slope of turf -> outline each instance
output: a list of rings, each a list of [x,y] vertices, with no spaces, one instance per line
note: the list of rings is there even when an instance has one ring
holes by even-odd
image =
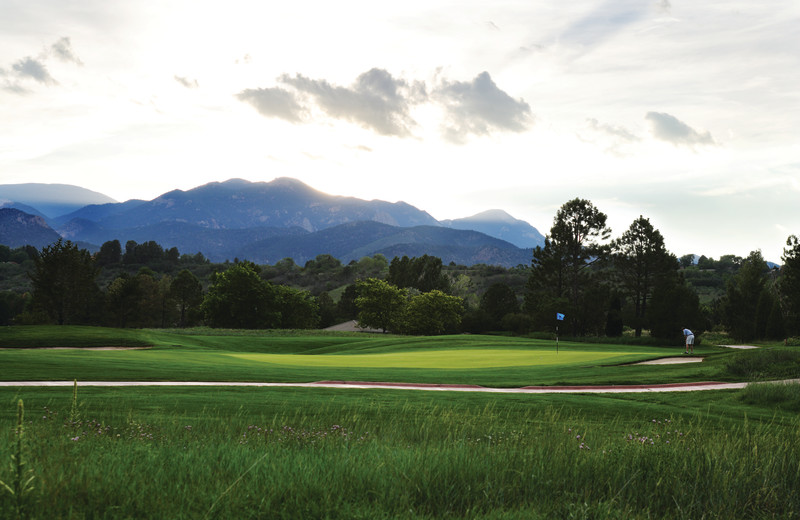
[[[120,330],[77,327],[12,327],[1,330],[0,341],[3,345],[54,346],[79,346],[82,335],[89,337],[91,346],[117,346],[124,341],[140,346],[146,344],[153,347],[145,350],[88,351],[79,348],[60,350],[8,348],[0,351],[3,380],[172,380],[305,382],[331,379],[428,383],[464,383],[488,386],[515,386],[569,384],[615,384],[680,382],[722,379],[721,350],[710,347],[700,347],[697,353],[710,355],[704,363],[664,366],[630,366],[633,362],[672,355],[681,350],[652,347],[563,343],[557,347],[553,342],[521,338],[471,335],[427,337],[355,334],[324,334],[317,332],[297,332]]]

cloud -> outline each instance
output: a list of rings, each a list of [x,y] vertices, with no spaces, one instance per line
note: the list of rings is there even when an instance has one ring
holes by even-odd
[[[57,85],[58,83],[49,73],[43,62],[30,57],[26,57],[21,59],[12,66],[13,70],[21,77],[28,77],[47,85]]]
[[[236,95],[239,100],[250,104],[266,117],[277,117],[294,123],[311,122],[310,114],[321,113],[330,118],[351,122],[385,136],[410,137],[418,124],[412,115],[412,109],[425,104],[444,107],[445,121],[443,125],[445,138],[454,143],[464,143],[469,135],[487,135],[495,131],[523,132],[533,121],[530,106],[522,100],[516,100],[497,87],[487,72],[480,73],[472,82],[440,81],[431,89],[422,81],[397,78],[384,69],[374,68],[359,75],[350,86],[335,85],[324,79],[314,79],[300,74],[279,76],[278,81],[286,87],[247,89]]]
[[[258,110],[259,113],[267,117],[274,117],[294,123],[298,123],[303,122],[303,116],[305,109],[298,102],[293,93],[281,88],[246,89],[235,96],[241,101],[248,103]]]
[[[199,82],[195,79],[191,79],[175,75],[174,80],[186,88],[192,89],[199,87]]]
[[[562,43],[574,44],[590,47],[604,42],[610,39],[629,26],[649,16],[652,7],[650,3],[639,0],[607,0],[606,2],[596,5],[594,9],[585,16],[579,19],[564,30],[558,39]]]
[[[684,145],[692,149],[698,145],[717,145],[709,132],[700,133],[670,114],[655,112],[648,112],[644,119],[649,122],[652,134],[657,139],[671,143],[676,146]]]
[[[641,138],[623,127],[599,122],[597,119],[591,118],[586,120],[582,131],[578,133],[578,138],[585,142],[602,146],[606,152],[620,157],[626,155],[625,148],[627,145],[641,141]]]
[[[1,88],[5,90],[19,94],[25,94],[31,91],[22,85],[28,79],[48,86],[59,85],[58,81],[51,75],[46,66],[46,62],[50,57],[54,56],[61,61],[73,63],[82,67],[83,63],[73,51],[69,37],[62,37],[36,58],[29,56],[20,59],[11,65],[11,72],[0,67],[0,77],[7,78]]]
[[[416,85],[410,85],[403,80],[394,78],[391,74],[382,69],[373,68],[359,76],[351,87],[334,86],[325,80],[315,80],[298,74],[293,77],[284,74],[279,80],[311,98],[318,108],[331,117],[350,121],[383,135],[400,136],[409,136],[411,127],[417,125],[410,115],[410,106],[424,98],[424,89]]]
[[[482,72],[471,82],[445,82],[435,90],[434,95],[445,106],[447,118],[444,128],[445,137],[452,142],[463,143],[468,135],[486,135],[495,130],[518,132],[526,131],[534,121],[530,106],[522,99],[516,100],[497,87],[488,72]]]
[[[51,49],[54,55],[61,61],[74,63],[80,66],[84,64],[79,58],[72,49],[71,42],[69,37],[63,37],[53,44],[52,43]]]

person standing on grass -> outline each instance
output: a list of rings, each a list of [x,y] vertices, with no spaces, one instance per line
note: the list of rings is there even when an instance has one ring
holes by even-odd
[[[694,334],[687,328],[683,328],[683,334],[685,337],[685,350],[684,354],[689,354],[690,348],[693,355],[694,343]]]

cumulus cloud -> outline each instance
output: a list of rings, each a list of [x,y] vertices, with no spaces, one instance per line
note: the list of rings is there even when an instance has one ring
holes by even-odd
[[[456,143],[463,143],[468,135],[486,135],[495,130],[518,132],[526,131],[534,121],[530,106],[522,99],[516,100],[498,87],[491,78],[488,72],[482,72],[471,82],[445,82],[435,90],[434,96],[442,102],[446,110],[447,120],[444,126],[446,139]]]
[[[330,118],[351,122],[382,135],[401,137],[410,137],[414,128],[419,126],[412,115],[413,108],[426,103],[443,107],[446,121],[443,125],[445,138],[456,143],[463,143],[469,135],[485,135],[495,131],[521,132],[529,127],[533,119],[529,105],[522,100],[516,100],[500,89],[485,71],[470,82],[438,81],[431,90],[424,81],[397,78],[384,69],[374,68],[363,73],[349,86],[335,85],[324,79],[314,79],[300,74],[279,76],[278,81],[286,87],[247,89],[236,95],[239,100],[250,104],[264,116],[280,118],[294,123],[309,122],[311,113],[320,112]]]
[[[31,78],[41,83],[48,85],[56,85],[58,83],[50,74],[42,61],[30,57],[26,57],[13,64],[12,68],[21,78]]]
[[[175,81],[182,85],[183,87],[191,89],[199,87],[199,82],[195,79],[191,79],[175,75],[174,77]]]
[[[417,124],[410,115],[410,107],[424,96],[424,89],[420,90],[401,79],[395,78],[385,70],[374,68],[359,76],[351,87],[334,86],[325,80],[315,80],[299,74],[294,76],[282,75],[280,81],[295,88],[300,92],[310,97],[318,107],[330,117],[350,121],[373,130],[382,135],[403,136],[411,135],[410,129]]]
[[[303,115],[305,110],[296,99],[294,94],[284,89],[275,87],[277,88],[270,88],[247,89],[241,92],[236,96],[240,101],[245,102],[253,106],[262,115],[268,117],[274,117],[294,123],[299,123],[303,121]]]
[[[70,38],[68,37],[63,37],[51,45],[51,50],[56,57],[61,61],[74,63],[82,67],[83,63],[74,52],[72,48]]]
[[[671,143],[676,146],[686,146],[692,149],[696,146],[713,145],[717,144],[714,140],[709,132],[698,132],[672,115],[666,113],[652,112],[648,112],[644,119],[649,123],[652,134],[656,139]]]
[[[54,55],[58,60],[73,63],[82,67],[83,63],[73,51],[69,37],[62,37],[36,57],[27,56],[18,60],[12,64],[10,72],[0,68],[0,76],[5,79],[1,88],[4,90],[20,94],[25,94],[30,92],[24,83],[32,81],[49,86],[58,85],[58,81],[51,75],[45,63]]]

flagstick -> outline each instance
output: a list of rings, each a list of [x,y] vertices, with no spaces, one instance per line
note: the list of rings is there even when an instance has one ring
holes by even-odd
[[[557,353],[558,355],[558,342],[559,344],[558,335],[558,325],[556,325],[556,339]]]

